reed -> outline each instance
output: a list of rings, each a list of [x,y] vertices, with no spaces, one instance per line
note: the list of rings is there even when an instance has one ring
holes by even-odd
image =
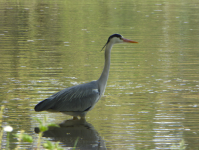
[[[6,106],[2,105],[0,111],[0,124],[1,128],[0,135],[0,150],[1,148],[1,143],[2,145],[1,141],[2,143],[3,131],[2,124],[3,120],[2,122],[3,118],[3,112],[5,107]]]

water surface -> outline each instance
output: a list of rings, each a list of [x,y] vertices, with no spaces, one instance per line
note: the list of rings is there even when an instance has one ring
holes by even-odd
[[[98,79],[102,71],[104,63],[104,53],[100,51],[111,34],[120,33],[126,38],[138,41],[140,44],[120,44],[114,46],[111,55],[111,68],[105,94],[92,111],[88,113],[86,122],[72,122],[73,128],[67,126],[50,130],[44,134],[43,140],[48,139],[54,141],[60,141],[60,145],[66,149],[72,147],[76,139],[80,136],[78,148],[83,149],[157,149],[179,149],[182,142],[187,150],[198,149],[199,130],[198,109],[199,74],[198,29],[198,22],[199,7],[197,1],[152,1],[144,1],[77,1],[40,1],[27,2],[21,1],[0,1],[0,19],[0,70],[1,105],[6,106],[3,113],[2,126],[11,125],[14,129],[13,134],[23,130],[37,139],[36,128],[40,125],[32,118],[36,117],[43,119],[45,114],[48,118],[48,123],[60,124],[72,117],[58,113],[34,112],[34,106],[40,101],[65,88]],[[32,149],[36,147],[36,141],[32,144],[20,143],[21,148]],[[17,139],[10,135],[10,149],[14,149],[17,143]],[[3,141],[6,141],[6,133],[3,133]],[[5,148],[5,142],[1,146]]]

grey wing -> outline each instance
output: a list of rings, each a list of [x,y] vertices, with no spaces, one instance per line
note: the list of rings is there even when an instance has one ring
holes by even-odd
[[[98,101],[100,97],[100,93],[96,81],[92,81],[92,82],[75,86],[68,88],[65,89],[55,94],[38,104],[35,108],[36,111],[39,111],[51,109],[57,111],[84,111],[88,110]],[[39,105],[40,103],[40,107]]]

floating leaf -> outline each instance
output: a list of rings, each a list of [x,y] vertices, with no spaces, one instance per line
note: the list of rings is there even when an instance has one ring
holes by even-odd
[[[20,134],[12,134],[16,137],[20,139],[17,140],[21,141],[21,140],[25,142],[29,142],[32,143],[33,141],[33,139],[30,135],[22,133]]]
[[[22,135],[22,139],[24,142],[28,142],[32,143],[33,142],[33,138],[29,135],[28,134],[24,134]]]
[[[43,146],[45,148],[50,150],[54,150],[55,146],[49,141],[46,142],[48,143],[44,143]]]
[[[43,132],[47,131],[48,129],[48,127],[46,126],[40,125],[39,128],[40,131]]]

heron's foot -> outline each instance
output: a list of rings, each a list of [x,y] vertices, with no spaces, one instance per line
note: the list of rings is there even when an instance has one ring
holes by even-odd
[[[73,120],[78,120],[78,119],[77,115],[75,118],[73,115]]]

